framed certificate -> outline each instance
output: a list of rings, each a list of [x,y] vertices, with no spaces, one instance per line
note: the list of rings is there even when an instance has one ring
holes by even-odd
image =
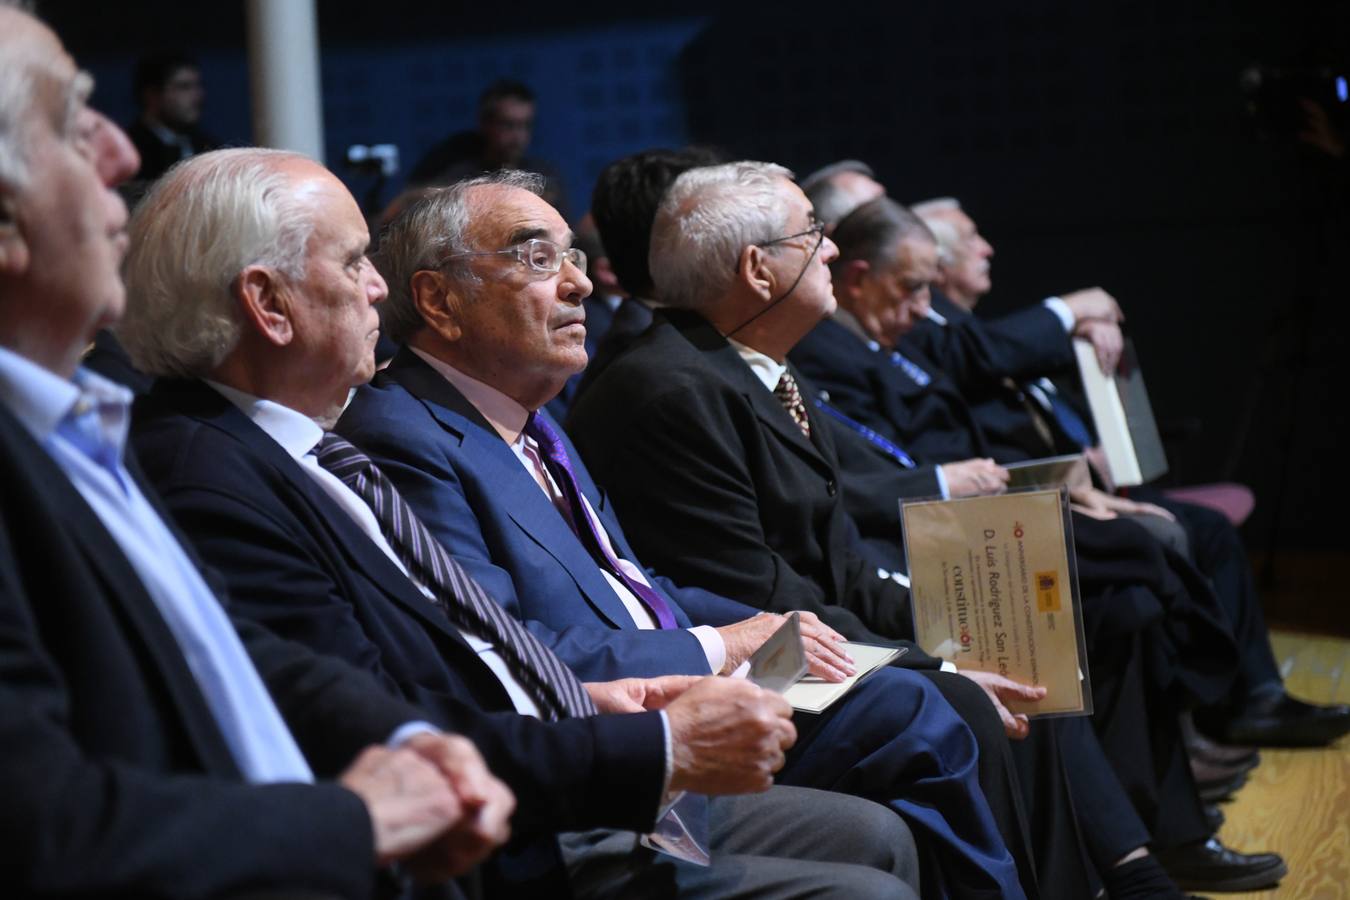
[[[1087,715],[1092,707],[1067,491],[1063,487],[961,499],[901,502],[901,517],[911,582],[910,591],[917,643],[931,654],[952,662],[960,668],[996,672],[1023,683],[1047,687],[1047,695],[1042,701],[1008,703],[1010,710],[1032,716]]]

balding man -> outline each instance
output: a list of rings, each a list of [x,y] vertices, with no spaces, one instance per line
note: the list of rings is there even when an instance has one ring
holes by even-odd
[[[322,426],[337,417],[351,389],[370,378],[385,282],[366,257],[370,237],[354,198],[330,172],[304,157],[268,150],[231,150],[199,156],[170,172],[137,210],[128,262],[129,312],[119,332],[137,365],[162,379],[138,407],[134,438],[149,474],[201,553],[227,577],[242,612],[284,635],[365,668],[390,691],[421,706],[432,721],[470,736],[520,799],[512,824],[519,839],[485,873],[494,889],[514,896],[681,890],[714,895],[737,879],[758,896],[799,896],[821,891],[870,896],[905,895],[905,887],[888,872],[911,866],[909,836],[875,817],[881,810],[861,801],[778,787],[761,796],[712,803],[693,796],[662,817],[663,789],[730,795],[765,790],[795,737],[784,700],[743,681],[680,678],[583,685],[559,659],[511,619],[436,542],[377,465]],[[660,856],[638,845],[641,830],[679,838],[681,821],[709,815],[714,864],[704,867]],[[792,839],[766,838],[758,845],[727,823],[783,817],[818,806],[823,816]],[[567,838],[569,871],[560,868],[552,832],[605,827]],[[826,823],[849,837],[830,843]],[[171,235],[187,235],[187,246],[174,247]]]
[[[126,209],[111,187],[135,171],[139,160],[124,134],[86,105],[92,85],[46,26],[6,3],[0,5],[0,480],[0,775],[3,880],[26,896],[206,897],[261,892],[368,898],[376,887],[377,866],[406,859],[409,873],[442,876],[466,870],[505,837],[504,818],[473,815],[477,796],[500,790],[470,745],[431,734],[419,710],[386,696],[367,677],[244,623],[236,628],[123,451],[131,393],[78,367],[79,356],[97,329],[118,320],[125,298],[117,269],[126,246]],[[414,729],[424,732],[395,750],[383,744]]]

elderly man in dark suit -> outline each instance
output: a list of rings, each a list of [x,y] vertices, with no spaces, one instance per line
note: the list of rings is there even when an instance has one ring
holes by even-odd
[[[393,285],[384,321],[408,345],[372,387],[361,389],[337,428],[385,467],[432,529],[508,608],[573,666],[591,678],[655,672],[731,673],[781,621],[722,597],[645,574],[571,444],[541,407],[585,361],[579,305],[591,287],[566,225],[527,178],[501,176],[465,183],[424,198],[384,232],[378,261]],[[944,752],[946,773],[914,777],[939,746],[969,746],[969,734],[929,684],[897,671],[882,672],[823,716],[798,718],[804,739],[781,776],[790,783],[840,786],[890,803],[924,832],[954,893],[1013,888],[1005,849],[985,855],[997,841],[975,784],[973,767]],[[801,619],[818,672],[835,679],[846,673],[833,632],[808,611]],[[566,507],[555,505],[547,492],[560,483],[574,490]],[[912,648],[917,665],[937,665]]]
[[[85,104],[93,82],[75,66],[53,33],[24,12],[0,4],[0,347],[0,688],[0,789],[4,794],[0,867],[6,884],[26,895],[199,897],[271,891],[360,898],[373,894],[379,865],[405,859],[410,873],[441,877],[466,870],[504,838],[512,800],[466,740],[436,735],[419,710],[388,697],[365,676],[243,623],[236,628],[123,451],[131,393],[77,367],[78,357],[97,329],[118,319],[125,298],[117,269],[125,247],[125,208],[111,187],[134,171],[138,160],[125,135]]]
[[[195,380],[163,379],[138,406],[134,441],[167,504],[201,551],[229,580],[242,613],[293,639],[366,668],[389,690],[471,735],[521,799],[513,824],[522,839],[486,871],[491,887],[510,894],[604,896],[613,889],[648,894],[718,895],[734,882],[755,896],[796,896],[824,890],[844,895],[906,895],[904,884],[873,866],[905,871],[909,839],[862,802],[779,787],[760,797],[706,803],[692,796],[676,805],[678,820],[657,810],[664,788],[730,794],[766,788],[795,734],[781,699],[741,681],[680,678],[584,686],[555,656],[510,619],[432,538],[379,469],[347,443],[323,430],[355,386],[370,377],[384,283],[365,256],[370,237],[354,200],[332,173],[299,156],[262,149],[207,153],[179,167],[145,199],[132,224],[132,250],[128,260],[129,312],[120,332],[138,366],[158,375],[186,375]],[[654,857],[633,832],[688,825],[695,841],[704,814],[710,815],[713,862],[708,868]],[[550,832],[600,826],[632,830],[569,835],[564,841],[570,872],[561,872]],[[809,809],[815,815],[791,835],[765,835],[753,822],[797,817]]]

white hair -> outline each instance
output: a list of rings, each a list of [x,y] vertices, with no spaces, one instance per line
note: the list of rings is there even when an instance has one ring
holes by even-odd
[[[388,285],[388,299],[379,307],[383,332],[394,341],[405,342],[425,326],[411,291],[411,279],[417,271],[439,268],[449,256],[481,249],[469,245],[468,234],[471,219],[468,194],[475,188],[490,185],[499,185],[542,195],[546,180],[540,174],[516,170],[504,170],[445,186],[420,189],[381,233],[379,247],[373,261]],[[466,284],[476,283],[476,278],[468,267],[458,267],[447,275]]]
[[[709,305],[722,297],[734,282],[740,257],[744,247],[782,237],[789,213],[780,193],[780,180],[794,177],[788,169],[771,163],[744,161],[688,170],[673,181],[654,218],[648,264],[659,301],[672,306],[695,309]]]
[[[29,179],[28,158],[29,133],[34,123],[34,98],[39,95],[38,75],[42,61],[34,50],[10,37],[0,42],[0,183],[14,190],[24,189]],[[72,123],[72,113],[88,96],[92,88],[92,81],[87,74],[80,72],[66,89],[67,110],[58,127],[68,129]],[[14,0],[0,0],[0,13],[8,12],[33,17],[31,4]]]
[[[930,215],[926,216],[920,215],[920,217],[931,232],[937,243],[939,263],[944,267],[952,265],[958,261],[962,247],[962,240],[957,228],[948,220]]]
[[[281,163],[307,157],[281,150],[246,148],[205,152],[177,165],[155,184],[135,212],[129,227],[130,247],[124,266],[128,300],[126,313],[116,331],[136,366],[150,375],[202,376],[214,370],[237,344],[244,324],[234,289],[241,270],[254,265],[270,267],[289,279],[303,279],[307,266],[307,245],[314,227],[312,206],[293,192],[290,177],[278,170]]]
[[[938,213],[962,209],[960,202],[956,198],[948,196],[929,199],[911,204],[910,210],[922,218],[926,219]]]

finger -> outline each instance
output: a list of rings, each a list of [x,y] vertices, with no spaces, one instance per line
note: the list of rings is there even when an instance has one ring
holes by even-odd
[[[803,637],[803,645],[808,654],[815,654],[830,664],[852,673],[855,669],[854,662],[843,646],[832,637],[827,639],[816,635],[812,635]]]
[[[1012,717],[1012,725],[1011,729],[1007,728],[1007,723],[1005,723],[1005,729],[1009,737],[1013,739],[1020,740],[1025,739],[1029,734],[1030,727],[1028,717],[1023,714],[1019,714]]]
[[[839,683],[845,680],[849,674],[817,655],[809,653],[807,657],[808,670],[811,674],[831,683]]]

